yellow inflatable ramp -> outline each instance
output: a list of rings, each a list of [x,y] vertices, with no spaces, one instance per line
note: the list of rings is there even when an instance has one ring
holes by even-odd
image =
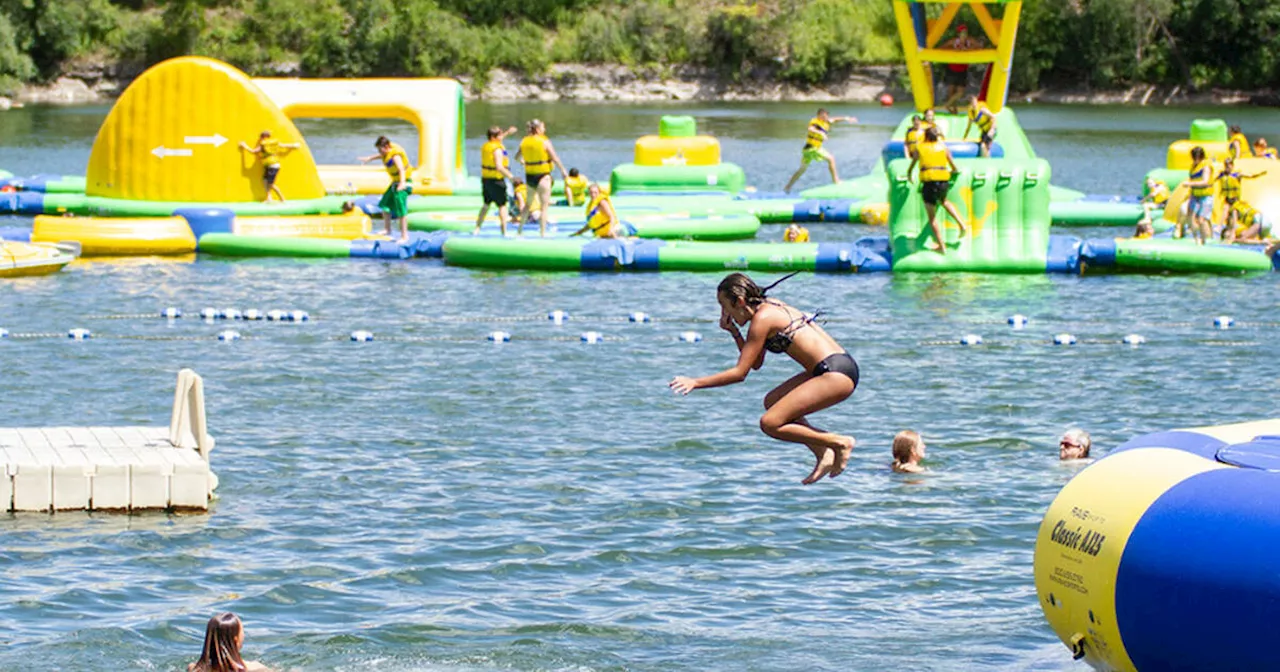
[[[95,139],[88,166],[86,192],[90,196],[129,200],[216,203],[260,201],[266,197],[262,183],[262,163],[256,155],[240,150],[240,141],[254,147],[262,131],[270,131],[273,139],[284,145],[297,143],[299,148],[280,152],[281,169],[276,184],[289,199],[316,199],[326,194],[306,143],[291,121],[244,73],[225,63],[202,57],[182,57],[159,63],[134,81],[115,104]]]

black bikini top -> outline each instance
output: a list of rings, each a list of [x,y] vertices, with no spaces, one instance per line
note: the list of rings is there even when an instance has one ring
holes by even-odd
[[[787,326],[767,338],[764,343],[765,349],[773,353],[785,353],[793,343],[793,335],[800,329],[811,324],[818,319],[822,311],[816,311],[811,317],[802,313],[791,321]]]

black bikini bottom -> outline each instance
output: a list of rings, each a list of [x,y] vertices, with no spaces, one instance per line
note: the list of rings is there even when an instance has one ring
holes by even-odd
[[[814,367],[811,374],[815,377],[834,372],[845,375],[852,380],[856,389],[859,379],[859,368],[855,360],[846,352],[841,352],[827,357]]]

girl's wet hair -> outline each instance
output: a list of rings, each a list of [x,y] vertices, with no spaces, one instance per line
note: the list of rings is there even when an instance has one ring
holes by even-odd
[[[895,437],[892,444],[892,454],[894,462],[899,465],[911,462],[915,451],[921,442],[921,437],[917,432],[910,430],[905,430],[898,433]]]
[[[733,302],[740,298],[749,306],[756,306],[764,302],[768,291],[772,289],[782,282],[800,273],[796,271],[783,277],[763,288],[759,286],[748,276],[742,273],[733,273],[725,277],[718,286],[717,293],[726,296]]]
[[[241,672],[246,668],[238,648],[236,640],[240,634],[242,625],[240,619],[234,613],[226,612],[212,617],[207,624],[203,648],[200,658],[192,668],[196,672]]]

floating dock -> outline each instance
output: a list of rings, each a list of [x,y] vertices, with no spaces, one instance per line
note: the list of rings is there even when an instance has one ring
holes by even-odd
[[[47,512],[73,510],[134,512],[148,510],[206,511],[218,478],[210,471],[209,456],[215,441],[206,431],[202,378],[187,368],[178,373],[173,411],[169,427],[78,427],[0,428],[0,511]]]

